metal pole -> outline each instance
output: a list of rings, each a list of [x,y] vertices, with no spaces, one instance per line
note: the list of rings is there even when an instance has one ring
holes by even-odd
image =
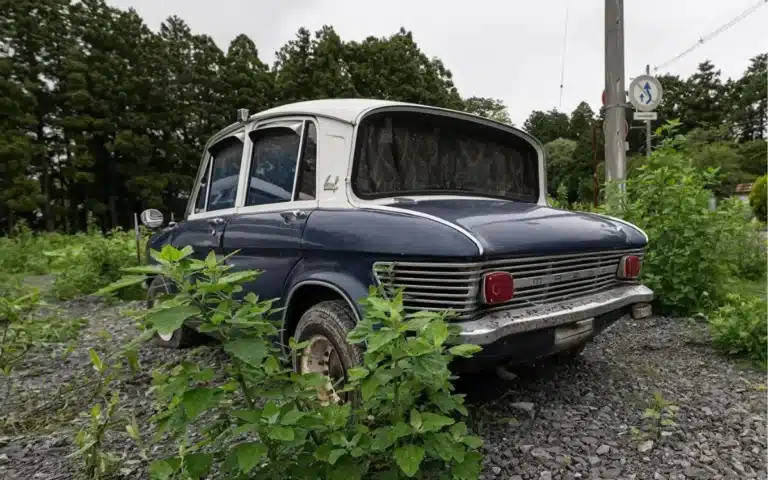
[[[646,131],[646,156],[650,158],[652,145],[651,144],[651,123],[650,119],[645,121]],[[646,64],[646,74],[650,76],[650,66]]]
[[[626,156],[624,131],[626,119],[625,111],[626,103],[624,68],[624,35],[623,0],[605,0],[605,89],[606,93],[605,148],[605,158],[606,182],[618,182],[621,193],[625,190],[626,170]]]
[[[599,122],[594,124],[592,128],[592,141],[593,161],[593,165],[594,169],[593,174],[594,187],[593,198],[594,207],[598,206],[599,185],[598,176],[597,146],[597,130],[599,127]]]
[[[134,213],[134,226],[136,246],[137,261],[137,265],[141,265],[141,260],[140,239],[140,235],[138,215],[137,213]]]

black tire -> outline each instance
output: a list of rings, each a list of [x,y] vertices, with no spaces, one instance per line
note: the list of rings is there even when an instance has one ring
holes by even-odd
[[[581,358],[581,356],[587,345],[586,341],[585,343],[575,346],[557,353],[555,356],[557,361],[560,363],[569,363],[577,360]]]
[[[347,304],[341,300],[333,300],[319,303],[307,310],[300,319],[293,336],[297,342],[313,341],[320,337],[331,344],[343,371],[343,382],[347,381],[347,372],[352,368],[362,365],[363,357],[363,349],[358,345],[349,343],[346,336],[355,326],[354,317]],[[294,356],[294,370],[300,373],[305,373],[302,360],[308,351],[297,352]],[[357,404],[360,399],[358,394],[348,393],[342,396],[341,401]],[[331,363],[330,357],[325,357],[327,364]],[[307,362],[311,361],[308,357]]]
[[[202,336],[194,330],[185,326],[175,331],[169,338],[162,338],[157,333],[153,338],[153,343],[164,348],[177,349],[181,349],[202,344]],[[158,276],[153,279],[148,289],[147,298],[147,309],[152,308],[155,300],[160,295],[173,293],[177,290],[175,285],[171,281],[167,281],[162,277]]]

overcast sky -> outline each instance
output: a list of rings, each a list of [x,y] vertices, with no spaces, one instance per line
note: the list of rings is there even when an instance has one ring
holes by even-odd
[[[344,40],[360,40],[370,35],[388,36],[403,26],[414,33],[415,39],[427,55],[440,57],[453,73],[455,82],[462,96],[497,97],[506,103],[513,120],[519,127],[532,110],[547,110],[560,105],[559,89],[567,3],[568,23],[562,110],[570,112],[583,99],[598,110],[604,80],[603,57],[604,15],[603,0],[395,0],[380,1],[346,0],[107,0],[111,4],[123,8],[134,7],[151,28],[157,30],[164,19],[174,14],[184,19],[196,33],[210,34],[223,50],[236,35],[246,32],[256,43],[263,61],[273,63],[275,51],[287,41],[303,26],[313,31],[325,24],[332,25]],[[646,64],[658,65],[675,56],[760,0],[625,0],[625,48],[626,76],[631,77],[643,73]],[[746,68],[751,57],[768,50],[768,6],[764,6],[748,17],[663,70],[685,76],[694,72],[699,62],[709,59],[722,71],[723,77],[739,77]]]

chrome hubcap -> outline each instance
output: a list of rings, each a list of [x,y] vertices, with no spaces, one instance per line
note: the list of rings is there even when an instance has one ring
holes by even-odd
[[[158,333],[158,335],[162,340],[167,342],[171,340],[173,336],[173,332],[172,332],[168,334],[162,334]]]
[[[343,399],[335,390],[344,382],[345,376],[343,365],[337,352],[330,341],[325,337],[321,335],[316,335],[309,339],[309,344],[303,350],[301,354],[300,367],[300,373],[317,373],[326,377],[326,384],[318,388],[318,397],[322,404],[326,405],[332,403],[338,404],[342,403]]]

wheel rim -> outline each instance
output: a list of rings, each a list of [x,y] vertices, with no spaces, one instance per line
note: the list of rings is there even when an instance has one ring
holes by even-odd
[[[159,338],[162,340],[167,342],[171,340],[175,331],[168,334],[162,334],[158,333]]]
[[[321,335],[316,335],[310,338],[309,343],[302,351],[300,363],[300,373],[304,374],[309,373],[319,373],[327,378],[326,384],[318,388],[318,397],[322,404],[337,403],[335,404],[343,403],[344,399],[338,394],[336,390],[344,381],[346,377],[343,365],[337,351],[330,340],[326,337]]]

